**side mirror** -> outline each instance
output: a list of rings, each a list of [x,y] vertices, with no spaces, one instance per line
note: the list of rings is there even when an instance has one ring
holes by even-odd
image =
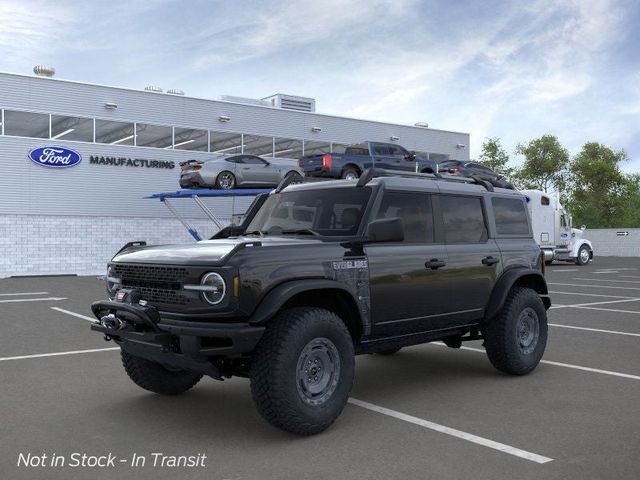
[[[404,156],[404,159],[410,161],[412,161],[416,159],[416,155],[415,152],[412,151],[410,152]]]
[[[366,236],[367,242],[400,242],[404,240],[404,228],[402,220],[398,217],[391,218],[379,219],[370,222],[366,231]]]

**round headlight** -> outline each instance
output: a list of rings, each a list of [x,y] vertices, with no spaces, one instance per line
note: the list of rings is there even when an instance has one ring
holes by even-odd
[[[224,298],[226,291],[226,285],[222,276],[215,272],[211,272],[204,275],[201,281],[202,288],[202,295],[207,302],[214,305],[219,304]]]
[[[115,276],[115,270],[113,266],[109,265],[107,269],[107,274],[105,279],[107,292],[109,296],[113,296],[121,285],[121,280]]]

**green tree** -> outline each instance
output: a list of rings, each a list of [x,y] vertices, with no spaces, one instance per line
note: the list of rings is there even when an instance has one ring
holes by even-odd
[[[564,190],[567,184],[567,178],[569,163],[569,154],[554,135],[544,135],[526,143],[517,145],[515,154],[524,155],[525,159],[521,167],[516,171],[515,180],[521,187],[538,189],[547,192],[553,190],[560,191]]]
[[[633,177],[627,177],[620,171],[619,163],[628,159],[624,150],[615,151],[608,147],[597,142],[590,142],[585,144],[580,152],[574,158],[570,165],[572,189],[570,197],[570,209],[575,219],[575,224],[585,224],[594,228],[621,227],[628,221],[632,221],[634,207],[629,200],[638,193],[638,179]]]
[[[504,149],[499,138],[497,137],[493,137],[491,138],[485,138],[482,148],[482,152],[479,158],[479,162],[495,171],[496,172],[508,178],[513,177],[515,169],[507,165],[510,159],[509,156]]]

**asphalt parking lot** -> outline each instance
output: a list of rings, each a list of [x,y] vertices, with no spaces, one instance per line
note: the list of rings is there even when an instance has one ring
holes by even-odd
[[[366,355],[357,358],[356,380],[349,405],[333,427],[318,436],[301,438],[276,430],[262,420],[252,404],[247,380],[236,378],[221,383],[207,378],[183,396],[163,397],[141,390],[128,379],[120,364],[118,349],[89,330],[90,302],[104,296],[104,286],[94,276],[0,279],[0,471],[5,479],[111,479],[115,478],[274,479],[294,478],[379,479],[399,478],[442,479],[639,479],[640,470],[640,258],[599,258],[585,267],[559,263],[546,269],[553,305],[549,313],[549,343],[542,364],[528,377],[510,377],[493,370],[479,342],[467,343],[461,351],[434,344],[406,348],[393,357]],[[205,457],[204,466],[183,467],[153,466],[154,453]],[[73,454],[116,455],[114,467],[69,466]],[[21,454],[34,463],[45,454],[44,466],[18,466]],[[66,466],[50,466],[51,458],[65,458]],[[146,459],[145,465],[134,466],[133,455]]]

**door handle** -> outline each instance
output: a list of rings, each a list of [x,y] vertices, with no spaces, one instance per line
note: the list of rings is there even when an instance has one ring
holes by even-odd
[[[482,264],[489,266],[491,266],[500,262],[500,260],[491,256],[484,257],[481,262],[483,263]]]
[[[430,259],[429,261],[425,262],[425,267],[434,270],[446,266],[446,262],[438,260],[439,259]]]

